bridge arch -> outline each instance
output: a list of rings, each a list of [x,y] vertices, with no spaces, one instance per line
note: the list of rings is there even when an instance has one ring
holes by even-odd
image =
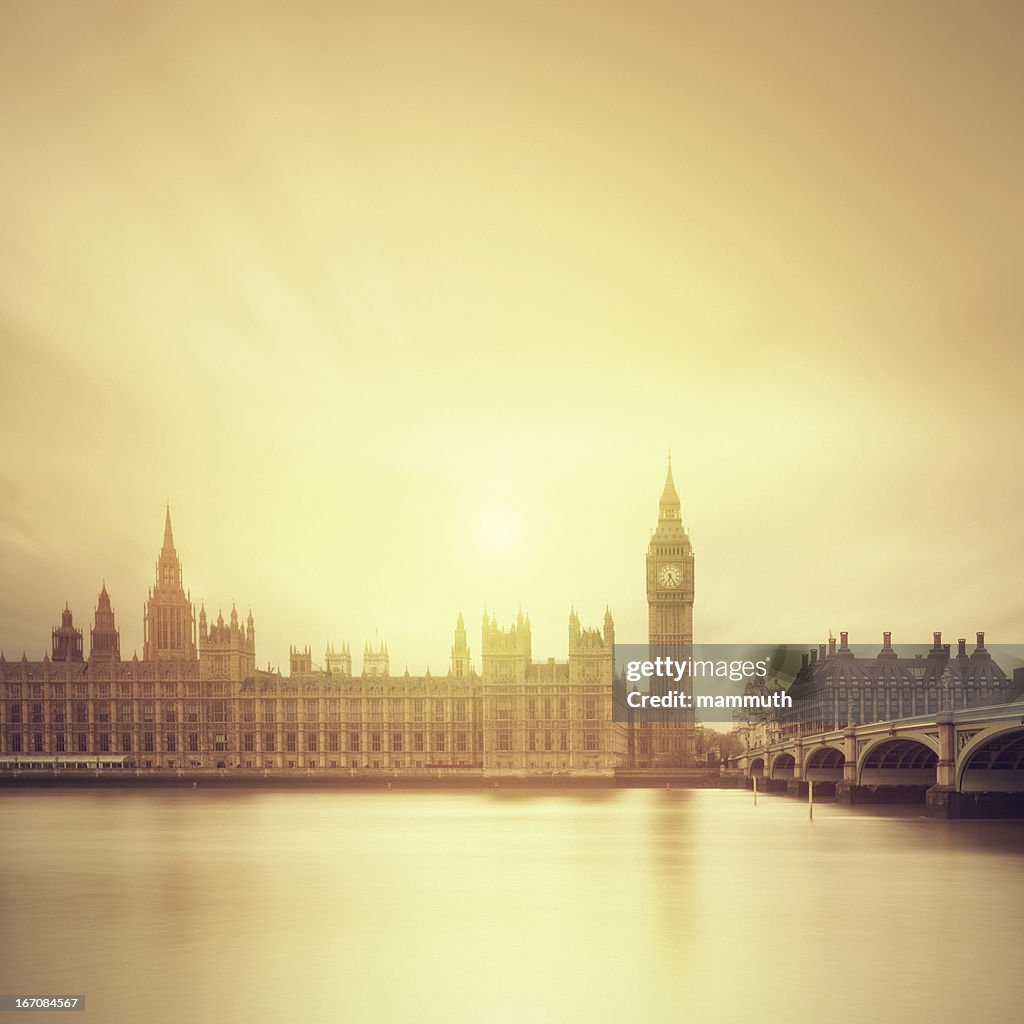
[[[795,758],[793,754],[789,752],[784,751],[776,755],[771,764],[770,778],[774,780],[792,779],[795,772]]]
[[[811,748],[805,758],[804,771],[804,779],[808,781],[842,781],[845,762],[845,753],[841,748],[831,745],[822,745]]]
[[[885,785],[930,786],[935,784],[938,759],[938,744],[931,738],[918,733],[903,735],[884,735],[870,742],[859,755],[857,768],[858,784],[863,785]]]
[[[956,789],[962,792],[1024,792],[1024,725],[1015,724],[985,729],[966,743],[957,760],[956,777]]]
[[[755,777],[763,778],[765,774],[765,761],[764,757],[758,756],[753,758],[749,765],[748,776],[752,778]]]

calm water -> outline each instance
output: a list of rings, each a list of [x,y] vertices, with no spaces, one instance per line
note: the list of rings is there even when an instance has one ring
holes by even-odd
[[[87,1014],[9,1014],[10,1021],[188,1022],[295,1021],[384,1022],[751,1021],[766,1024],[819,1020],[964,1022],[1017,1020],[1024,991],[1019,961],[1024,922],[1024,823],[946,823],[900,813],[817,807],[813,823],[798,801],[726,791],[514,792],[457,793],[0,792],[0,992],[84,993]]]

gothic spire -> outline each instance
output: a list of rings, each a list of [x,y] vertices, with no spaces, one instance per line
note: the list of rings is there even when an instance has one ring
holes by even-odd
[[[166,511],[163,546],[162,551],[174,553],[174,549],[173,536],[169,506],[169,502],[166,507]]]

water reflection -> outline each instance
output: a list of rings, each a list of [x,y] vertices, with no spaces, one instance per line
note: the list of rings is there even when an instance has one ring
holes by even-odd
[[[186,792],[4,792],[0,801],[0,865],[3,869],[0,992],[85,992],[91,1019],[105,1022],[258,1021],[656,1021],[863,1019],[873,1021],[1009,1019],[1021,994],[1015,950],[1024,918],[1019,882],[1024,823],[934,821],[899,810],[818,806],[813,823],[800,802],[763,796],[756,809],[742,792],[644,791],[418,793]]]

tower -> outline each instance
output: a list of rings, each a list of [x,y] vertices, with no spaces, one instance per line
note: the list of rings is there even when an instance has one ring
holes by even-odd
[[[454,642],[451,650],[450,675],[457,678],[469,678],[472,674],[472,666],[469,646],[463,616],[460,611],[454,633]]]
[[[93,663],[103,661],[120,661],[119,632],[115,626],[115,619],[110,599],[104,582],[98,598],[91,635],[89,661]]]
[[[168,505],[166,513],[163,545],[156,566],[156,583],[150,590],[144,613],[144,660],[197,660],[197,653],[194,611],[189,596],[183,588],[181,567],[174,545]]]
[[[352,677],[352,658],[348,643],[346,641],[337,652],[332,643],[328,643],[325,653],[325,670],[329,673],[347,677]]]
[[[199,619],[199,645],[202,677],[209,679],[227,679],[241,682],[255,673],[255,637],[254,620],[250,609],[244,629],[240,624],[236,607],[233,603],[228,625],[220,612],[213,626],[208,626],[205,608],[201,608]]]
[[[532,632],[529,618],[520,610],[515,624],[507,629],[500,628],[495,617],[484,612],[482,630],[482,675],[484,683],[525,683],[528,669],[532,662]]]
[[[386,644],[382,640],[376,650],[368,641],[365,645],[363,659],[363,676],[388,677],[390,673],[389,652]]]
[[[646,558],[646,581],[649,615],[648,640],[651,658],[668,656],[680,662],[688,657],[693,640],[692,613],[694,598],[694,555],[689,537],[682,523],[681,504],[673,479],[671,460],[669,455],[667,475],[659,503],[658,524],[651,537]],[[682,767],[692,762],[694,719],[692,710],[674,712],[671,717],[641,724],[639,735],[634,737],[634,760],[650,767]],[[685,679],[682,686],[690,688]]]
[[[646,560],[649,619],[649,643],[653,646],[692,644],[692,612],[694,597],[694,556],[689,537],[682,523],[680,500],[674,484],[670,456],[667,474],[659,505],[658,525],[651,537]]]
[[[290,671],[290,676],[307,675],[313,673],[313,668],[311,656],[311,649],[308,645],[301,649],[291,645],[289,651]]]
[[[72,613],[67,604],[62,612],[62,622],[60,627],[55,628],[52,632],[52,661],[83,661],[83,642],[82,631],[74,627]]]

